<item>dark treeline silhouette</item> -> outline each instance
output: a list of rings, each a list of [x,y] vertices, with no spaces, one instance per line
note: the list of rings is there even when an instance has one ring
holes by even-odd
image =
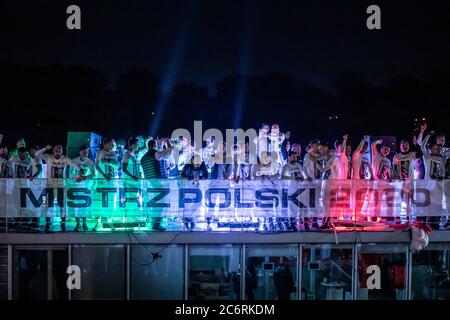
[[[88,66],[45,65],[30,65],[24,66],[0,62],[2,124],[0,132],[5,134],[8,145],[13,145],[17,137],[23,136],[32,144],[60,143],[65,144],[67,131],[95,131],[103,136],[128,137],[138,134],[149,134],[154,117],[161,117],[159,135],[168,135],[176,128],[192,129],[194,120],[202,120],[204,130],[212,127],[221,129],[232,128],[235,121],[235,106],[242,98],[242,116],[239,128],[258,128],[262,121],[279,123],[283,131],[291,130],[291,139],[304,144],[312,138],[317,137],[331,142],[345,132],[350,132],[352,145],[358,143],[364,134],[377,135],[392,135],[411,139],[415,117],[427,117],[430,129],[448,134],[448,114],[450,102],[450,68],[446,67],[422,79],[406,75],[399,75],[375,85],[356,73],[349,70],[335,76],[326,89],[298,79],[288,72],[273,72],[247,77],[232,75],[219,80],[215,85],[212,94],[207,88],[187,83],[177,84],[168,94],[163,114],[152,114],[160,98],[160,76],[145,67],[132,69],[120,75],[116,82],[112,83],[102,71]]]

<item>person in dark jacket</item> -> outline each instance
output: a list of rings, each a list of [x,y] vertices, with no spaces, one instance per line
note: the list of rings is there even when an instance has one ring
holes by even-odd
[[[247,259],[247,265],[246,263],[247,268],[246,273],[246,289],[247,299],[251,301],[256,299],[255,298],[255,292],[257,288],[257,276],[254,264],[250,259]]]
[[[198,186],[199,180],[203,180],[208,179],[208,172],[205,164],[202,160],[201,156],[199,154],[195,154],[191,159],[190,163],[184,166],[183,171],[182,169],[181,178],[191,180],[194,186]],[[195,222],[193,217],[184,217],[184,223],[187,230],[192,231],[195,227]],[[207,220],[208,227],[208,231],[210,231],[210,217],[208,217]]]
[[[142,157],[141,161],[141,165],[143,173],[145,179],[166,179],[167,177],[166,172],[164,166],[164,160],[169,157],[172,151],[173,147],[169,139],[164,139],[163,142],[164,146],[163,146],[162,150],[158,150],[157,141],[152,139],[147,144],[148,148],[148,152]],[[162,217],[152,217],[151,220],[152,230],[164,231],[165,229],[162,224]]]
[[[255,268],[254,264],[251,260],[247,258],[246,268],[245,281],[245,288],[247,300],[251,301],[255,300],[255,292],[257,288],[257,277]],[[241,300],[240,284],[240,280],[241,276],[240,272],[233,272],[231,276],[231,280],[233,284],[234,292],[236,296],[236,300]]]
[[[292,273],[289,268],[288,261],[287,257],[280,257],[280,264],[276,267],[274,278],[275,284],[278,300],[290,300],[290,295],[294,290],[294,281]]]
[[[191,162],[184,167],[182,172],[181,175],[182,178],[190,180],[193,180],[194,184],[200,180],[208,179],[208,172],[205,163],[201,160],[201,156],[197,154],[196,154],[191,158]]]

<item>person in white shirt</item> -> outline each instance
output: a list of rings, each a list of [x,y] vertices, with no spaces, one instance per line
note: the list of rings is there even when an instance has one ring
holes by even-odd
[[[296,143],[294,143],[288,151],[292,151],[297,153],[298,157],[297,158],[297,162],[301,163],[299,162],[301,162],[300,156],[301,158],[301,151],[302,149],[300,144]]]
[[[12,174],[12,170],[10,164],[8,160],[8,148],[7,146],[2,144],[3,139],[3,135],[1,133],[0,136],[0,178],[10,178]]]
[[[392,176],[391,171],[392,167],[391,162],[389,158],[387,158],[390,152],[390,147],[385,145],[384,144],[381,148],[379,153],[376,147],[384,141],[380,139],[375,141],[371,143],[372,161],[372,170],[374,174],[374,179],[379,180],[391,180]]]
[[[103,148],[96,153],[95,162],[95,166],[96,172],[98,177],[103,178],[107,181],[111,181],[113,179],[119,179],[119,168],[121,167],[116,150],[117,146],[115,140],[111,138],[105,138],[103,142]],[[92,230],[96,232],[99,226],[99,217],[96,218],[97,222]],[[100,220],[102,224],[107,221],[107,217],[102,217]]]
[[[425,131],[428,134],[429,131],[427,131],[428,127],[426,122],[427,121],[423,119],[419,124],[419,126],[415,129],[414,133],[418,132],[417,138],[415,134],[413,137],[413,142],[419,146],[422,146],[424,137],[425,137]],[[425,179],[425,166],[423,157],[420,157],[414,160],[415,165],[414,178],[415,179]]]
[[[68,158],[63,155],[63,147],[60,145],[54,145],[52,154],[43,153],[53,148],[49,145],[44,148],[36,151],[35,156],[45,161],[46,165],[46,179],[60,179],[64,178],[66,166],[70,166],[75,168],[81,172],[83,171],[79,166]],[[65,223],[66,219],[65,214],[65,206],[61,210],[61,231],[66,231],[66,227]],[[45,230],[48,232],[51,228],[51,221],[50,217],[46,217],[46,225]],[[56,201],[57,197],[53,200]]]
[[[135,150],[136,155],[141,155],[141,154],[143,155],[139,157],[141,158],[144,154],[148,152],[147,144],[146,141],[142,135],[140,135],[135,138],[138,139],[138,147],[136,151]],[[150,138],[150,140],[153,140],[153,138]]]
[[[303,163],[303,167],[306,178],[311,181],[316,179],[320,179],[322,175],[320,165],[317,163],[320,157],[319,148],[320,140],[312,140],[306,148],[306,153],[304,157]]]
[[[168,179],[178,179],[185,165],[188,164],[192,156],[191,154],[191,150],[188,150],[188,144],[186,138],[181,137],[176,139],[171,140],[172,145],[173,147],[170,155],[165,159],[163,159],[165,169]],[[192,150],[193,153],[193,147]]]
[[[450,158],[450,148],[446,147],[445,144],[446,141],[445,134],[440,134],[436,136],[436,141],[437,145],[441,148],[441,154],[443,157],[444,163],[447,163]]]
[[[279,173],[280,173],[279,163],[277,160],[277,155],[275,152],[274,157],[275,159],[272,158],[270,153],[266,151],[261,153],[257,163],[253,165],[251,170],[251,175],[252,179],[265,180],[274,180],[280,177]],[[273,216],[268,218],[264,218],[263,226],[264,230],[274,230],[275,226],[273,222]],[[282,229],[281,224],[278,224],[278,228]],[[269,227],[267,226],[267,219],[269,222]]]
[[[445,175],[445,165],[444,158],[441,153],[441,147],[435,142],[431,143],[430,150],[427,149],[427,144],[430,138],[435,132],[431,132],[431,134],[428,134],[423,141],[422,146],[421,145],[422,150],[425,167],[425,179],[431,179],[440,180],[444,179]]]
[[[81,181],[89,179],[93,179],[95,176],[95,165],[93,161],[89,157],[89,146],[85,145],[80,147],[79,156],[71,160],[75,163],[82,169],[82,173],[74,167],[70,167],[69,174],[69,179],[76,179],[77,181]]]
[[[45,179],[61,179],[66,178],[66,167],[69,166],[81,169],[68,158],[63,155],[63,147],[60,145],[56,145],[52,147],[48,144],[46,147],[39,150],[35,151],[35,158],[39,159],[44,161],[46,169],[45,172]],[[44,153],[52,149],[52,154]]]
[[[382,145],[379,152],[377,146],[383,143],[383,140],[380,139],[372,142],[371,146],[372,160],[372,170],[374,174],[374,180],[384,180],[391,181],[393,177],[392,174],[392,165],[390,160],[388,156],[390,152],[390,147],[386,145]],[[387,217],[381,218],[387,223],[391,223],[389,222],[395,221],[395,217],[394,217],[389,214]],[[378,217],[372,217],[372,221],[376,221]]]
[[[36,157],[36,151],[40,149],[39,147],[30,147],[29,152],[31,159],[29,174],[27,178],[31,181],[36,178],[39,179],[43,179],[45,176],[44,166],[42,160]],[[40,218],[38,217],[32,217],[31,220],[32,224],[31,227],[37,229],[39,228],[39,222]]]
[[[415,150],[410,151],[410,146],[408,140],[402,140],[400,143],[400,151],[402,152],[396,154],[393,159],[393,175],[394,179],[404,180],[409,179],[414,179],[415,164],[415,160],[422,157],[422,152],[415,144]]]
[[[139,146],[137,138],[130,138],[128,142],[129,148],[123,158],[122,165],[123,178],[130,178],[136,181],[138,181],[141,176],[141,171],[139,167],[135,152],[137,151]]]
[[[339,157],[336,151],[330,150],[327,144],[320,144],[320,156],[318,160],[319,166],[320,164],[321,178],[322,180],[335,179],[339,179],[340,173]]]
[[[427,146],[430,137],[434,135],[434,132],[432,132],[426,136],[421,146],[423,155],[423,159],[425,170],[425,179],[441,180],[444,179],[446,174],[444,158],[441,153],[441,147],[435,141],[431,143],[429,150]],[[439,228],[441,217],[439,216],[428,216],[428,222],[431,228],[437,231]],[[448,222],[444,227],[446,229],[448,226]]]
[[[368,149],[368,144],[369,136],[366,135],[360,143],[356,149],[353,154],[352,161],[353,175],[353,179],[357,180],[361,180],[368,179],[373,180],[374,176],[371,164],[369,159],[366,153]]]
[[[137,163],[137,165],[140,169],[141,167],[141,160],[144,155],[149,151],[148,146],[148,142],[154,139],[153,138],[152,136],[148,136],[148,137],[144,139],[143,136],[139,136],[135,138],[137,138],[139,142],[138,146],[138,150],[136,151],[135,152]],[[140,178],[144,178],[142,170],[140,172]],[[122,163],[122,161],[119,162]]]
[[[270,151],[269,146],[270,141],[269,137],[270,125],[266,123],[263,123],[260,130],[259,131],[258,136],[253,140],[256,145],[257,158],[261,157],[262,152],[266,152]]]
[[[83,171],[79,166],[70,159],[62,154],[63,152],[63,147],[60,145],[54,145],[52,154],[43,153],[53,148],[49,145],[44,148],[36,151],[35,156],[40,159],[44,160],[46,164],[46,179],[60,179],[65,178],[65,168],[68,166],[75,168],[80,171]]]
[[[69,178],[74,179],[78,182],[93,179],[95,176],[95,166],[93,161],[89,157],[89,146],[85,145],[80,147],[79,156],[71,160],[78,165],[82,170],[81,172],[75,168],[70,167],[69,172]],[[80,217],[75,217],[76,221],[76,225],[74,231],[77,232],[81,229],[84,231],[88,231],[88,228],[85,215],[82,218],[82,224],[80,224]]]
[[[321,167],[322,176],[322,180],[332,180],[339,179],[341,175],[340,171],[341,169],[341,165],[340,158],[343,154],[339,152],[345,148],[341,145],[337,145],[336,150],[329,149],[326,144],[321,144],[320,148],[321,156],[319,160],[319,163]],[[331,217],[323,217],[322,224],[318,229],[323,230],[330,229],[332,228],[331,221]],[[321,194],[321,198],[325,197],[324,196],[324,189],[322,189]],[[337,144],[335,141],[335,146]]]
[[[179,141],[174,148],[174,150],[177,150],[175,156],[175,162],[178,167],[178,171],[181,173],[182,172],[185,165],[189,164],[194,154],[194,148],[190,143],[186,137],[180,137]]]
[[[284,179],[289,180],[304,181],[305,179],[303,169],[301,165],[298,161],[298,152],[290,151],[288,155],[288,162],[283,166],[282,171],[281,178]],[[277,225],[283,224],[285,230],[296,231],[298,230],[297,225],[297,221],[296,217],[285,217],[281,218],[277,218]]]
[[[12,174],[12,171],[11,166],[8,160],[8,149],[6,145],[2,145],[3,135],[0,134],[0,178],[10,178]]]
[[[338,159],[339,170],[339,176],[337,179],[347,180],[348,179],[352,179],[352,149],[348,142],[348,134],[344,134],[342,140],[335,141],[335,148],[337,153],[336,155]]]
[[[374,180],[374,176],[372,168],[369,157],[366,153],[368,149],[369,136],[366,135],[360,143],[354,152],[352,158],[353,180]],[[359,220],[361,217],[361,212],[363,204],[367,200],[369,196],[369,192],[365,192],[365,199],[363,203],[359,202],[355,202],[355,216],[356,220]]]
[[[22,179],[26,178],[30,175],[31,165],[31,158],[29,155],[28,151],[23,147],[18,148],[17,156],[10,157],[9,161],[11,165],[12,169],[12,177],[16,179]]]
[[[122,163],[123,157],[126,154],[127,150],[125,147],[126,147],[126,143],[125,139],[121,138],[117,140],[117,151],[116,149],[117,156],[119,163]],[[120,178],[122,178],[122,172],[121,167],[119,167],[118,172],[119,179]]]
[[[341,139],[335,141],[335,147],[336,153],[335,155],[337,159],[338,165],[338,176],[333,176],[333,179],[346,180],[351,180],[353,175],[352,160],[352,147],[348,142],[349,134],[344,134]],[[339,216],[339,219],[344,219],[345,215],[344,210],[340,208],[336,208],[336,209],[333,213],[334,216]]]
[[[250,164],[249,155],[249,149],[248,144],[239,143],[239,144],[232,146],[232,155],[233,163],[228,164],[227,171],[227,178],[233,180],[237,183],[239,183],[240,179],[251,179],[251,170],[252,164]]]
[[[279,164],[277,160],[277,154],[275,153],[273,159],[271,154],[267,151],[262,153],[258,162],[258,163],[252,166],[252,173],[251,175],[253,179],[275,179],[279,178],[280,168]]]
[[[29,179],[32,180],[35,178],[41,179],[45,177],[44,166],[42,160],[37,157],[36,158],[36,153],[39,148],[37,147],[31,147],[29,151],[30,151],[31,161],[31,170],[30,174]]]
[[[18,149],[21,148],[26,148],[26,143],[24,138],[19,138],[16,143],[16,149],[12,150],[9,155],[9,158],[13,157],[17,157],[18,155]],[[28,153],[27,151],[27,155],[29,155]]]
[[[114,139],[106,138],[103,143],[103,148],[97,152],[95,162],[95,166],[99,175],[108,181],[112,179],[118,178],[118,168],[121,166],[118,160],[116,151],[114,151],[115,142]]]
[[[321,156],[319,152],[319,147],[320,141],[316,139],[311,141],[309,145],[306,148],[306,153],[304,157],[303,164],[303,169],[305,178],[310,182],[317,179],[321,179],[322,175],[322,169],[318,161]],[[306,231],[310,231],[309,223],[310,219],[306,216],[304,219],[304,226]],[[320,228],[317,222],[317,217],[312,217],[312,228],[316,229]]]
[[[277,153],[278,157],[278,160],[281,166],[284,164],[283,159],[282,152],[281,148],[285,139],[285,134],[281,132],[278,124],[274,123],[271,127],[271,130],[268,136],[270,143],[269,148],[269,152],[273,153]]]
[[[284,179],[288,179],[302,181],[306,178],[304,174],[303,169],[301,165],[298,161],[298,153],[293,151],[290,151],[288,157],[288,163],[287,163],[283,166],[282,171],[281,178]]]
[[[449,148],[445,146],[446,140],[445,134],[438,134],[436,137],[436,143],[440,149],[441,150],[440,152],[443,158],[443,161],[445,165],[445,179],[450,179],[450,148]],[[449,221],[447,216],[447,221],[445,225],[444,224],[443,229],[450,229],[450,219]]]
[[[211,174],[211,169],[214,163],[214,157],[217,151],[214,145],[215,143],[215,138],[212,136],[205,139],[205,147],[201,149],[201,153],[202,159],[206,166],[209,174]]]
[[[10,157],[9,161],[12,171],[12,179],[24,179],[28,177],[31,169],[31,158],[27,150],[23,147],[18,147],[17,151],[15,156]],[[23,226],[23,223],[27,223],[31,219],[20,217],[12,218],[12,228]]]

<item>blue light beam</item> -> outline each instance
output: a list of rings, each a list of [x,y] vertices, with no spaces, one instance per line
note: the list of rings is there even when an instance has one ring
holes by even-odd
[[[184,56],[186,45],[188,41],[190,33],[192,13],[191,8],[188,8],[183,16],[173,50],[163,75],[160,90],[160,96],[155,107],[155,115],[153,118],[150,131],[150,136],[155,137],[160,127],[162,118],[164,117],[164,111],[170,98],[171,91],[176,81],[180,65]]]

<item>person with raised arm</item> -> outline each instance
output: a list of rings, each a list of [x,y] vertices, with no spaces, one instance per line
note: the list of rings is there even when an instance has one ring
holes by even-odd
[[[396,154],[393,159],[393,175],[394,179],[403,180],[414,179],[415,164],[415,160],[422,157],[422,152],[415,140],[414,146],[414,150],[410,151],[410,146],[408,140],[401,140],[400,145],[400,151],[402,152]]]
[[[380,139],[372,142],[371,146],[372,160],[372,170],[374,174],[374,179],[379,180],[391,180],[392,176],[391,172],[392,168],[391,162],[389,158],[387,158],[390,152],[390,147],[386,145],[382,145],[379,153],[377,146],[383,143],[383,140]]]
[[[429,139],[435,134],[432,130],[423,140],[421,148],[423,155],[423,160],[425,172],[425,179],[439,180],[443,180],[445,177],[445,165],[444,158],[441,153],[441,145],[440,147],[435,140],[430,145],[429,150],[427,146]],[[437,230],[439,229],[439,224],[442,216],[429,216],[428,219],[429,224],[432,229]],[[443,227],[447,227],[447,225]]]
[[[352,179],[353,172],[352,167],[352,149],[348,142],[348,134],[344,134],[341,141],[335,141],[335,147],[337,151],[337,155],[339,159],[339,179],[345,180]]]
[[[23,179],[28,177],[30,173],[31,167],[31,158],[29,155],[28,151],[24,147],[20,147],[18,150],[17,156],[14,156],[9,159],[12,169],[12,178],[17,179]]]
[[[253,142],[254,142],[256,146],[257,158],[259,159],[261,156],[263,152],[265,152],[270,151],[269,147],[270,141],[269,136],[270,126],[269,124],[264,122],[262,124],[257,137],[256,136]]]
[[[445,175],[445,165],[444,158],[441,153],[441,148],[436,142],[432,142],[428,150],[427,145],[430,137],[434,135],[433,131],[425,137],[421,146],[425,167],[425,179],[429,179],[440,180],[444,179]]]
[[[373,180],[374,176],[371,164],[369,159],[366,154],[368,148],[368,144],[369,136],[366,135],[360,143],[356,149],[353,154],[352,161],[353,175],[353,179],[360,180],[366,180],[368,179]]]
[[[340,175],[340,169],[339,154],[337,150],[333,150],[329,148],[327,144],[322,144],[320,150],[321,158],[320,156],[319,162],[322,180],[339,179]]]
[[[278,155],[278,161],[280,164],[280,168],[285,163],[283,160],[282,147],[283,143],[286,138],[286,135],[282,132],[280,130],[280,126],[276,123],[275,123],[271,125],[271,130],[268,136],[270,143],[270,147],[269,151],[272,153],[277,153]]]
[[[163,141],[163,149],[161,150],[158,149],[157,141],[153,139],[147,142],[148,152],[142,157],[141,162],[142,169],[143,173],[145,179],[167,179],[167,174],[164,163],[170,156],[172,152],[173,147],[169,138],[165,138]],[[151,217],[151,225],[152,229],[162,231],[166,229],[162,225],[162,217]]]
[[[31,158],[31,167],[30,174],[27,178],[31,181],[36,178],[40,179],[45,177],[44,176],[44,166],[42,160],[35,156],[38,149],[40,148],[36,146],[37,147],[31,147],[29,150]]]
[[[81,172],[85,171],[77,164],[67,157],[63,155],[63,147],[60,145],[55,145],[52,149],[52,146],[48,145],[44,148],[37,151],[34,156],[45,161],[46,165],[46,179],[61,179],[65,178],[65,170],[67,166],[73,167]],[[61,231],[66,232],[66,223],[65,209],[64,205],[60,212],[61,222]],[[50,217],[46,217],[46,222],[45,231],[48,232],[51,230],[51,221]],[[44,152],[52,150],[52,154],[48,154]],[[54,201],[57,201],[57,196],[55,196]]]

